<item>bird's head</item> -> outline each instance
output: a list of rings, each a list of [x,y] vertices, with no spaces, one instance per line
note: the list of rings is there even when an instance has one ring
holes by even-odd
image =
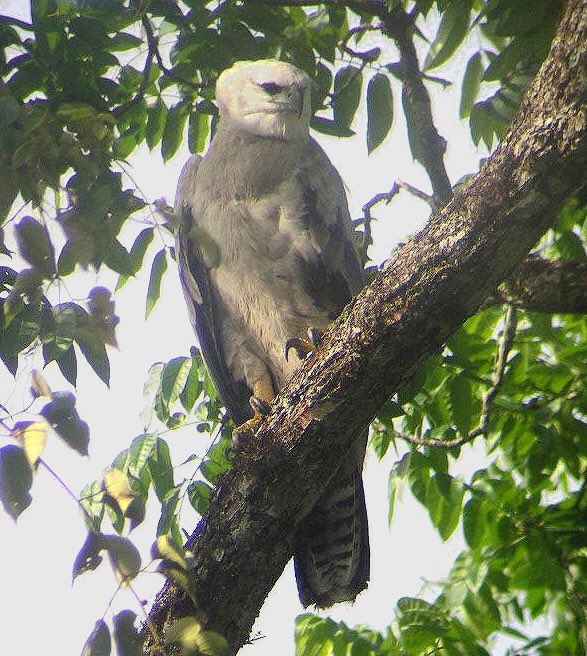
[[[308,136],[311,107],[311,80],[305,73],[292,65],[278,60],[238,61],[219,76],[216,88],[216,96],[220,111],[221,122],[228,121],[237,128],[258,136],[288,140]]]

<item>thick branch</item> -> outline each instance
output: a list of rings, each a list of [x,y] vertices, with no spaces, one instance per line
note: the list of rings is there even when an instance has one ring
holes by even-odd
[[[519,265],[510,277],[501,284],[485,304],[501,303],[505,302],[527,310],[550,313],[587,313],[587,260],[561,262],[547,260],[537,257],[530,257]]]
[[[292,554],[292,530],[309,511],[351,447],[353,439],[368,424],[393,391],[408,380],[419,363],[469,317],[522,260],[546,229],[564,201],[584,185],[587,166],[587,121],[584,93],[587,8],[582,0],[570,0],[549,55],[528,92],[505,140],[480,171],[431,222],[395,255],[378,278],[350,304],[324,337],[323,346],[292,378],[257,435],[236,458],[235,467],[222,478],[206,518],[188,542],[194,554],[193,582],[200,611],[198,618],[205,626],[226,636],[236,652],[245,642],[262,604]],[[174,586],[168,584],[157,600],[150,616],[161,631],[173,619],[196,610]]]
[[[400,6],[383,18],[384,32],[394,39],[400,51],[400,70],[403,84],[402,95],[405,113],[410,126],[412,150],[414,155],[426,170],[431,182],[435,201],[441,206],[447,203],[452,196],[452,188],[444,164],[444,155],[446,148],[446,140],[437,132],[433,119],[430,98],[424,82],[413,40],[414,27],[413,20]]]

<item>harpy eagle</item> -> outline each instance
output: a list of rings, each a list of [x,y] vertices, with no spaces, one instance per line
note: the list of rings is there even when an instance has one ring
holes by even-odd
[[[221,120],[205,157],[191,156],[181,173],[174,207],[181,220],[176,239],[180,276],[191,319],[209,372],[231,417],[239,424],[251,418],[251,398],[268,402],[278,393],[300,362],[298,354],[285,358],[284,345],[293,337],[303,337],[309,329],[323,330],[363,285],[363,273],[353,240],[353,231],[341,178],[318,143],[309,135],[311,80],[306,74],[288,63],[272,60],[238,62],[219,76],[215,91]],[[325,607],[341,601],[352,601],[367,584],[369,576],[369,550],[367,518],[361,474],[366,438],[361,434],[356,441],[357,445],[315,506],[296,531],[294,561],[301,604]]]

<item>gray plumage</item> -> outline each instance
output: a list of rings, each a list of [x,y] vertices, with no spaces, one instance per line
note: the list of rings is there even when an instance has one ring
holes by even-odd
[[[324,329],[363,284],[362,269],[353,244],[353,232],[342,181],[320,146],[309,136],[310,100],[310,78],[287,63],[272,61],[239,62],[220,76],[216,89],[221,121],[205,158],[191,157],[180,175],[175,208],[180,217],[177,246],[180,275],[191,319],[208,369],[231,416],[240,424],[251,416],[248,400],[257,381],[268,378],[277,393],[300,363],[292,353],[288,363],[284,356],[284,343],[293,336],[303,337],[309,327]],[[357,447],[298,530],[294,556],[301,603],[324,606],[354,598],[367,584],[369,568],[368,530],[361,475],[365,439],[357,439]]]

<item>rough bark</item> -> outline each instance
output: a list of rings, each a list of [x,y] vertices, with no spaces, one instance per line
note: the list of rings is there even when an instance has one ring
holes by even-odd
[[[508,279],[498,286],[496,291],[484,304],[508,303],[526,310],[549,313],[587,313],[587,259],[578,261],[550,261],[535,257],[530,257],[519,265]]]
[[[262,428],[236,457],[234,468],[221,479],[208,515],[187,543],[195,554],[193,574],[198,610],[172,585],[166,585],[152,608],[151,620],[159,632],[175,618],[194,613],[207,628],[225,635],[236,652],[246,641],[264,600],[290,558],[293,528],[314,504],[351,445],[353,435],[368,423],[393,392],[409,379],[419,362],[433,351],[479,307],[512,272],[548,227],[564,200],[584,186],[587,161],[586,77],[587,3],[583,0],[569,0],[549,55],[526,96],[506,138],[480,171],[428,225],[393,256],[380,276],[350,304],[328,332],[320,350],[300,368],[278,399]],[[154,655],[158,650],[148,641],[146,652]]]

